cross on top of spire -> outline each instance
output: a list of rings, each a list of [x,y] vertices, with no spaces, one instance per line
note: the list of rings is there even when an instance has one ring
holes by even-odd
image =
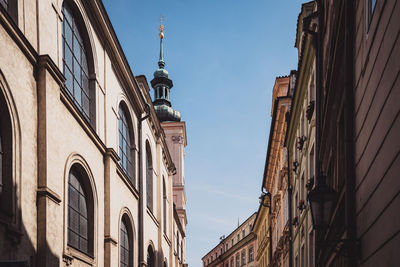
[[[159,29],[160,33],[159,37],[160,35],[160,39],[163,39],[164,35],[163,33],[164,29],[164,27],[162,23],[163,23],[163,16],[161,16],[160,19],[160,24]]]

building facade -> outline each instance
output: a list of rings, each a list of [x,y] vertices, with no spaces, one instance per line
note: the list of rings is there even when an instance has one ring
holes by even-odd
[[[209,266],[210,267],[256,267],[257,263],[255,259],[257,258],[257,237],[252,230],[257,213],[254,213],[244,222],[230,234],[226,237],[224,236],[220,238],[220,243],[205,255],[202,259],[203,267]]]
[[[152,101],[148,84],[144,76],[134,77],[101,1],[59,0],[27,1],[1,0],[0,5],[0,152],[0,265],[13,266],[182,266],[186,264],[185,233],[186,220],[184,190],[184,182],[175,183],[176,177],[184,177],[183,161],[186,142],[184,123],[179,120],[165,120],[158,110],[157,98]],[[161,85],[170,85],[162,66],[156,71],[153,81]],[[171,136],[182,138],[176,146],[172,137],[164,132],[176,123],[180,124]]]
[[[325,1],[318,1],[318,34],[319,40],[317,62],[318,75],[320,82],[317,86],[319,93],[317,100],[320,104],[317,109],[320,119],[317,125],[320,135],[318,158],[321,163],[320,168],[321,175],[326,176],[326,182],[337,194],[328,227],[319,232],[321,243],[326,245],[318,248],[318,263],[322,266],[397,266],[400,259],[397,252],[400,245],[400,217],[398,211],[400,207],[398,169],[400,165],[398,159],[400,144],[397,137],[400,133],[399,107],[400,87],[399,77],[400,69],[398,58],[400,47],[398,38],[400,29],[400,3],[394,0],[362,1]],[[327,244],[337,247],[333,251],[326,248]]]
[[[292,188],[291,201],[292,223],[292,266],[298,267],[303,266],[307,266],[311,267],[315,266],[315,239],[310,209],[310,207],[307,202],[307,196],[314,184],[315,168],[315,58],[315,52],[311,35],[304,31],[305,27],[312,22],[310,15],[315,11],[315,3],[312,1],[302,5],[302,8],[298,18],[295,47],[298,49],[298,66],[296,84],[294,89],[292,103],[288,125],[286,144],[291,170],[290,176]]]
[[[264,224],[268,233],[268,250],[259,246],[258,258],[262,262],[258,262],[259,266],[286,266],[289,260],[289,233],[290,223],[288,215],[289,202],[288,185],[288,170],[286,150],[284,146],[286,131],[286,113],[289,111],[291,102],[290,90],[291,86],[291,76],[285,76],[281,77],[277,77],[273,88],[271,118],[271,125],[266,158],[262,183],[262,190],[268,192],[269,200],[263,200],[260,204],[260,209],[265,206],[271,211],[265,212],[263,217],[258,217],[255,225]],[[261,250],[265,251],[261,257]],[[265,239],[264,231],[262,235]]]

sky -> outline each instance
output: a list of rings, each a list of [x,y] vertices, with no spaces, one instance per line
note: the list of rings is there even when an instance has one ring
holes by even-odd
[[[219,237],[230,234],[235,228],[257,210],[266,155],[271,117],[272,90],[276,76],[288,75],[291,69],[297,69],[297,51],[294,46],[298,13],[304,1],[296,0],[140,0],[103,0],[106,9],[132,70],[135,75],[144,74],[150,82],[157,67],[159,51],[158,28],[162,14],[165,26],[164,51],[165,65],[175,86],[171,90],[171,101],[174,108],[181,112],[182,118],[186,123],[187,141],[185,164],[185,176],[187,203],[187,263],[192,267],[202,267],[201,258],[219,243]]]

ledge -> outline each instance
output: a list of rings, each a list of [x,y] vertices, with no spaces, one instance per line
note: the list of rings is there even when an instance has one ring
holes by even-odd
[[[103,142],[92,127],[83,116],[72,101],[63,87],[61,87],[60,90],[60,98],[70,112],[77,121],[82,127],[82,128],[87,134],[92,141],[97,147],[101,152],[103,154],[105,154],[107,148]]]
[[[118,243],[116,239],[110,236],[105,236],[104,238],[104,242],[106,243],[110,243],[115,246],[117,246],[117,242]]]
[[[164,231],[163,233],[164,239],[165,239],[169,246],[171,246],[171,242],[169,238],[168,237]]]
[[[95,260],[93,256],[90,256],[73,248],[68,246],[66,250],[63,253],[63,261],[67,263],[67,266],[72,264],[73,260],[76,259],[77,259],[86,263],[90,265],[94,265],[95,264]]]
[[[114,162],[114,163],[119,164],[117,163],[121,160],[120,159],[116,151],[112,148],[107,148],[106,151],[105,156],[107,156],[111,158]]]
[[[59,205],[61,202],[62,201],[60,196],[55,192],[49,188],[44,186],[45,187],[39,187],[37,190],[37,196],[38,198],[42,197],[46,197],[53,201],[55,203]]]
[[[147,214],[149,215],[156,225],[158,228],[160,225],[158,221],[154,215],[153,215],[152,211],[148,210],[150,209],[146,207]]]
[[[117,173],[120,178],[121,178],[128,188],[130,190],[137,200],[139,199],[139,193],[130,180],[122,169],[118,163],[117,162],[116,171]]]

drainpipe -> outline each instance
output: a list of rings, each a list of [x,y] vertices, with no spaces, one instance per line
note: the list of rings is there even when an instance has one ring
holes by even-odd
[[[346,153],[348,156],[346,161],[347,165],[345,170],[348,174],[345,179],[346,192],[345,193],[346,226],[349,249],[349,258],[350,266],[357,266],[358,254],[357,244],[355,200],[355,174],[354,151],[353,135],[354,131],[354,95],[353,91],[354,81],[354,29],[355,25],[354,18],[355,5],[354,1],[345,1],[345,56],[346,60],[345,69],[345,89],[346,93],[345,98],[345,106],[344,111],[346,115],[345,124],[345,146],[347,149]]]
[[[138,241],[139,247],[139,262],[138,260],[139,266],[146,266],[146,264],[144,260],[143,249],[144,249],[143,245],[144,235],[144,227],[143,204],[143,198],[144,200],[143,191],[143,168],[142,164],[143,160],[142,145],[142,122],[149,118],[150,114],[150,108],[149,104],[146,103],[145,108],[145,116],[139,119],[138,127],[138,131],[139,161],[138,159],[139,167],[139,182],[138,180],[139,186],[138,184],[139,190],[139,199],[138,203],[139,207],[139,243]]]
[[[269,258],[270,266],[272,266],[272,234],[271,219],[271,215],[272,199],[272,194],[269,194],[270,201],[269,204],[270,202],[269,213],[269,243],[270,243],[269,250]]]

